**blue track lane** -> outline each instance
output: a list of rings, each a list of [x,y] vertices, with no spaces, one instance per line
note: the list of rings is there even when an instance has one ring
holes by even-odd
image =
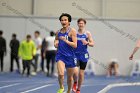
[[[54,78],[46,77],[44,74],[40,73],[36,76],[31,76],[30,78],[24,77],[17,73],[0,73],[0,93],[58,93],[56,92],[59,87],[57,78]],[[98,92],[107,86],[107,85],[117,83],[135,82],[140,82],[140,78],[128,77],[112,77],[108,78],[104,76],[85,76],[85,80],[81,90],[81,93],[96,93]],[[131,87],[119,87],[110,89],[107,93],[140,93],[140,86],[135,86]],[[64,84],[65,85],[65,89],[67,89],[66,82],[66,78]]]

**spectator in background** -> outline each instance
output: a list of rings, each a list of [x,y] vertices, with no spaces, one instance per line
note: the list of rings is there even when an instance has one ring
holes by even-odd
[[[27,75],[29,78],[30,74],[30,65],[32,61],[33,57],[34,55],[35,57],[36,52],[36,48],[34,43],[31,39],[31,36],[29,35],[27,35],[26,39],[27,37],[27,39],[21,42],[19,49],[19,55],[22,59],[23,63],[23,69],[22,74],[23,76],[27,67]]]
[[[50,33],[50,36],[48,37],[46,37],[46,41],[47,45],[46,43],[47,46],[45,51],[46,55],[47,67],[47,76],[51,76],[49,75],[53,76],[54,72],[55,59],[56,53],[56,48],[54,46],[55,34],[52,30]],[[50,62],[51,64],[51,74],[49,73],[50,71]]]
[[[109,77],[113,75],[116,76],[120,75],[119,74],[118,67],[119,69],[118,61],[116,59],[112,59],[110,62],[107,73],[108,78]]]
[[[18,71],[19,73],[20,71],[19,61],[18,54],[19,45],[20,43],[18,39],[17,41],[16,34],[13,34],[12,36],[12,40],[10,41],[11,55],[11,61],[10,68],[10,72],[13,72],[13,63],[15,59],[17,65]]]
[[[133,57],[135,53],[139,50],[140,46],[140,39],[139,39],[136,46],[133,51],[133,52],[129,58],[129,60],[133,60]]]
[[[41,53],[41,48],[42,40],[40,36],[40,32],[39,31],[35,31],[34,35],[35,37],[35,41],[34,39],[36,48],[37,51],[35,56],[34,57],[34,63],[31,64],[34,66],[34,73],[33,71],[32,75],[36,75],[38,68],[38,60]]]
[[[2,34],[3,36],[3,32],[4,31],[0,30],[0,60],[1,72],[3,72],[4,62],[3,64],[4,59],[4,55],[6,55],[6,41],[3,37]]]
[[[45,58],[44,53],[46,49],[47,45],[45,38],[44,38],[42,42],[41,49],[41,69],[44,73],[45,72],[44,67],[44,62]]]

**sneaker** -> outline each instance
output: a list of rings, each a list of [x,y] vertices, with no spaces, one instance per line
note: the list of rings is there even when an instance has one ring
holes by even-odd
[[[77,83],[74,83],[72,89],[73,92],[76,92],[77,88]]]
[[[76,93],[80,93],[80,90],[77,90]]]
[[[63,93],[64,92],[64,88],[62,89],[60,89],[56,92],[59,93]]]
[[[36,72],[32,72],[31,74],[32,76],[36,76],[38,74]]]

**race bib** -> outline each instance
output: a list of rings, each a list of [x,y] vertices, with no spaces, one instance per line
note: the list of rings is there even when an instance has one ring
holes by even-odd
[[[88,53],[86,53],[85,56],[85,58],[89,58]]]
[[[66,40],[68,40],[68,36],[66,34],[65,36]]]
[[[76,66],[77,64],[77,58],[74,58],[74,62]]]

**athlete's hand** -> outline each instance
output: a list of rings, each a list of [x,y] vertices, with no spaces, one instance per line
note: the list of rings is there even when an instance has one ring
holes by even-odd
[[[61,35],[60,40],[66,41],[66,39],[63,35],[62,37]]]
[[[58,46],[59,41],[57,39],[54,43],[55,48],[59,47]]]
[[[81,40],[83,44],[83,45],[87,45],[89,43],[85,40]]]
[[[132,54],[129,58],[129,60],[133,60],[133,56]]]

